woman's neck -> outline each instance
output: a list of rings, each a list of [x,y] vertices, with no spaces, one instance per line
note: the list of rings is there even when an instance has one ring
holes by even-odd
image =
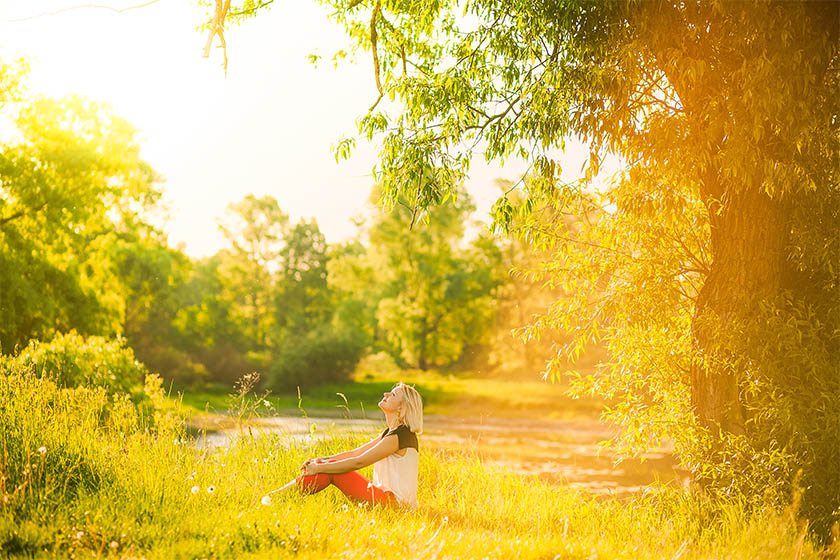
[[[389,412],[385,412],[385,418],[386,424],[389,429],[393,429],[399,426],[400,422],[398,417],[395,413]]]

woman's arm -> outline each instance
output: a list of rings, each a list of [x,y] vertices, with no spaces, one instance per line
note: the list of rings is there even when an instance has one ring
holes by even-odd
[[[316,462],[327,461],[327,460],[336,461],[359,456],[374,446],[381,438],[378,436],[370,441],[352,450],[351,450],[326,457],[322,457],[315,460]]]
[[[312,475],[321,473],[330,474],[338,474],[357,470],[372,464],[398,451],[400,446],[397,435],[392,435],[374,441],[372,446],[362,453],[357,456],[342,459],[323,463],[308,463],[304,465],[304,475]]]

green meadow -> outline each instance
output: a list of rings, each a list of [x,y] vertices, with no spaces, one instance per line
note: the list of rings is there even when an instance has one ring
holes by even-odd
[[[544,383],[535,375],[526,381],[484,376],[476,372],[452,372],[405,370],[395,373],[371,372],[362,367],[348,381],[330,383],[276,394],[267,389],[260,393],[263,407],[255,410],[285,415],[307,415],[325,417],[378,418],[382,415],[375,406],[382,393],[392,388],[396,380],[414,385],[423,396],[425,414],[470,417],[492,416],[499,418],[558,419],[585,418],[596,419],[603,407],[603,402],[592,398],[574,399],[569,397],[565,384]],[[201,388],[181,388],[176,385],[167,386],[167,392],[180,396],[182,405],[197,417],[204,413],[235,413],[237,408],[236,387],[220,384],[207,384]]]
[[[24,368],[9,366],[0,380],[0,423],[3,427],[0,461],[0,550],[5,557],[38,558],[549,558],[575,559],[614,558],[830,558],[837,550],[820,548],[809,539],[806,525],[797,520],[795,503],[784,510],[748,511],[739,501],[713,501],[687,490],[656,486],[630,499],[596,498],[578,491],[490,468],[472,451],[424,449],[421,458],[420,506],[416,511],[357,506],[333,490],[305,498],[293,493],[262,498],[296,474],[301,463],[310,456],[334,453],[366,441],[370,434],[338,434],[301,443],[276,433],[255,438],[246,430],[228,447],[209,449],[193,445],[183,428],[195,411],[164,391],[159,377],[148,376],[143,394],[108,393],[104,388],[62,388]],[[238,403],[257,406],[263,398],[244,396]],[[514,399],[527,399],[528,390],[514,394]]]

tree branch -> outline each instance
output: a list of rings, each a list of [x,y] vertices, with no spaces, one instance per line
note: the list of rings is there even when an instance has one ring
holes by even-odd
[[[227,72],[228,60],[226,50],[226,44],[224,36],[224,22],[230,8],[230,0],[216,0],[215,4],[216,8],[213,18],[209,25],[208,35],[203,54],[203,58],[208,58],[214,36],[219,36],[221,46],[223,50],[224,62],[224,71]]]
[[[377,37],[378,39],[376,25],[381,9],[381,5],[380,0],[377,0],[372,13],[370,24],[370,35],[372,55],[374,67],[374,75],[377,89],[381,96],[383,92],[380,76],[380,63],[377,48]]]
[[[119,8],[101,4],[91,4],[72,6],[28,16],[17,18],[7,19],[6,22],[11,23],[26,21],[43,17],[58,15],[66,12],[84,9],[99,9],[111,11],[117,13],[121,13],[149,6],[161,0],[150,0],[140,4]]]

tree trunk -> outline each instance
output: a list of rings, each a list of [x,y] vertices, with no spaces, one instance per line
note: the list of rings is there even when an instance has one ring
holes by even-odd
[[[770,198],[759,188],[732,187],[725,192],[716,184],[706,183],[704,187],[706,203],[710,215],[712,262],[709,274],[698,296],[692,327],[697,351],[690,370],[693,407],[700,424],[708,428],[734,434],[744,434],[748,415],[740,390],[744,372],[743,361],[738,361],[748,341],[738,339],[739,325],[756,319],[759,302],[771,300],[779,292],[784,267],[787,232],[784,200]]]

